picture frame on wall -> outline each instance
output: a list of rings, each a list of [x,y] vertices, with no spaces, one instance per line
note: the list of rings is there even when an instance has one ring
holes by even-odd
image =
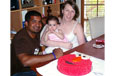
[[[32,0],[21,0],[22,5],[22,9],[23,8],[33,7],[34,5],[34,1]]]

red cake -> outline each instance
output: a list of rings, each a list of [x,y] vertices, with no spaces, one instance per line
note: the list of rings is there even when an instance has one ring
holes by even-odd
[[[77,58],[75,54],[67,54],[69,55],[65,55],[61,57],[58,59],[58,63],[57,67],[60,72],[66,75],[76,76],[80,76],[88,74],[91,70],[92,64],[92,63],[90,59],[82,59],[81,55],[80,57],[79,55]]]

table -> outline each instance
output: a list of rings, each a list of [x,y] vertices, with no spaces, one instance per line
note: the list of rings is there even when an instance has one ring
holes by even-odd
[[[95,42],[96,39],[99,40],[104,40],[104,35],[103,35],[101,36],[90,41],[86,43],[76,47],[72,49],[67,51],[68,52],[64,52],[64,56],[65,55],[69,54],[75,51],[89,55],[103,60],[105,59],[104,56],[104,51],[105,53],[104,48],[98,49],[97,49],[92,46]],[[36,67],[40,67],[49,63],[50,62],[52,61],[48,61],[43,63],[38,64],[38,66]],[[41,76],[38,72],[37,75],[37,76]]]
[[[104,35],[101,35],[101,36],[92,40],[86,43],[72,49],[64,53],[64,55],[67,54],[71,53],[75,51],[77,51],[88,55],[93,56],[97,58],[105,60],[103,59],[105,59],[104,56],[105,50],[104,52],[105,48],[97,49],[91,46],[95,43],[95,41],[96,39],[99,40],[104,40]]]

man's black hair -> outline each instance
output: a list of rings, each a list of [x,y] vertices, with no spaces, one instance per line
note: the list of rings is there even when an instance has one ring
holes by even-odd
[[[40,16],[42,18],[41,14],[38,12],[34,10],[30,11],[29,10],[25,16],[25,21],[29,22],[31,16]]]

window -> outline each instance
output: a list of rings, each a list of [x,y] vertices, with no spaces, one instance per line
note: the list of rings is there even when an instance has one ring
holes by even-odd
[[[90,39],[90,35],[89,24],[88,19],[96,17],[101,17],[105,15],[105,11],[104,13],[105,8],[104,4],[104,0],[84,0],[84,31],[86,36],[89,41]]]

